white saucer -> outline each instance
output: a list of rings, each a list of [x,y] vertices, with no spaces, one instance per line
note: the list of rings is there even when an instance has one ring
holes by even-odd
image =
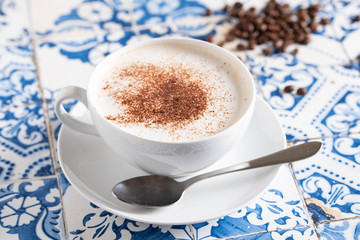
[[[100,138],[75,132],[63,125],[60,132],[58,144],[59,161],[65,175],[72,185],[86,198],[103,209],[128,219],[155,224],[167,224],[174,225],[201,222],[221,217],[237,211],[263,192],[276,176],[280,166],[275,166],[228,174],[200,181],[187,189],[180,201],[170,206],[161,208],[146,208],[127,204],[120,201],[113,196],[111,192],[112,187],[118,182],[131,177],[148,174],[147,173],[128,164],[121,157],[114,154],[103,142]],[[253,119],[244,137],[236,142],[232,150],[217,162],[206,170],[207,171],[235,164],[240,160],[250,160],[278,150],[284,149],[286,145],[285,135],[279,120],[264,100],[258,97],[256,103]],[[84,109],[81,105],[77,105],[73,110],[77,116],[83,114],[83,119],[89,118]]]

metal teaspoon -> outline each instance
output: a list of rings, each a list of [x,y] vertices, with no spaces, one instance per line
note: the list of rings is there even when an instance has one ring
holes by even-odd
[[[308,142],[276,152],[266,156],[225,168],[202,174],[191,178],[181,182],[179,182],[167,176],[157,175],[153,175],[141,176],[125,180],[116,184],[112,190],[113,193],[118,199],[131,204],[140,205],[150,207],[157,207],[170,205],[178,201],[187,187],[198,181],[208,178],[223,174],[250,169],[297,161],[302,160],[317,153],[321,146],[321,142]]]

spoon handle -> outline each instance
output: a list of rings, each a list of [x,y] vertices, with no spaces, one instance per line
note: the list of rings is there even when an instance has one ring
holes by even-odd
[[[313,155],[318,152],[322,144],[319,142],[313,141],[315,142],[309,142],[288,148],[256,159],[238,164],[225,168],[202,174],[189,179],[183,182],[187,187],[196,182],[203,179],[223,174],[233,172],[262,167],[267,166],[292,162],[304,159]]]

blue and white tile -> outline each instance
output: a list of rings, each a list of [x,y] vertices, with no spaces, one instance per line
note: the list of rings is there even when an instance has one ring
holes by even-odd
[[[41,96],[38,81],[36,75],[36,68],[33,62],[33,53],[30,46],[10,46],[6,47],[0,47],[0,108],[11,106],[21,106],[25,104],[36,103],[41,103]]]
[[[137,35],[136,39],[133,41],[143,41],[154,38],[165,37],[186,37],[176,32],[177,31],[176,26],[171,24],[156,24],[158,25],[148,26],[137,26],[133,28]]]
[[[206,10],[210,8],[213,12],[213,19],[218,18],[218,17],[223,18],[224,14],[223,9],[224,5],[223,1],[208,1],[202,0],[198,1],[192,0],[175,0],[171,1],[165,0],[133,0],[133,10],[134,20],[137,25],[154,25],[164,23],[175,23],[183,27],[190,27],[193,23],[194,19],[196,21],[206,18],[208,22],[211,19],[206,16]]]
[[[109,0],[76,0],[72,1],[50,0],[33,0],[30,9],[32,20],[34,30],[38,36],[47,36],[53,33],[73,32],[94,31],[99,32],[103,31],[107,32],[131,27],[131,17],[129,10],[130,8],[129,1]]]
[[[108,54],[128,44],[132,39],[136,37],[135,33],[131,31],[123,31],[104,33],[100,34],[96,32],[84,30],[87,32],[83,34],[64,32],[40,39],[36,43],[36,51],[37,55],[40,79],[44,88],[47,92],[46,95],[53,99],[54,97],[54,92],[67,85],[74,85],[86,88],[90,76],[96,64],[103,60]]]
[[[4,239],[19,239],[23,240],[28,239],[65,239],[65,235],[59,191],[56,178],[50,178],[41,180],[20,182],[0,185],[0,236]]]
[[[342,11],[337,13],[334,18],[333,24],[338,38],[342,43],[347,53],[352,60],[355,60],[360,54],[360,48],[359,44],[360,40],[360,21],[354,22],[353,19],[356,16],[360,16],[360,0],[356,0],[354,1],[350,1]]]
[[[193,239],[192,233],[188,226],[184,225],[173,226],[167,225],[155,225],[132,221],[110,213],[102,209],[85,199],[80,194],[67,180],[63,174],[61,174],[60,179],[66,222],[67,227],[70,239],[155,239],[180,239],[189,240]]]
[[[294,171],[300,187],[306,200],[307,207],[315,223],[319,223],[331,220],[337,220],[360,215],[359,207],[360,205],[360,181],[359,177],[360,163],[359,159],[360,153],[359,143],[360,141],[360,135],[346,135],[333,138],[325,138],[321,140],[323,144],[322,148],[317,155],[306,160],[298,162],[293,164]]]
[[[287,239],[296,240],[316,240],[318,239],[316,235],[314,230],[309,226],[305,227],[303,227],[286,230],[270,232],[258,234],[254,234],[243,236],[238,236],[230,239],[235,240],[283,240]]]
[[[28,13],[28,2],[20,0],[2,0],[0,3],[0,45],[10,45],[17,44],[15,45],[29,44],[31,37],[30,39],[29,26],[30,28]]]
[[[197,239],[205,239],[213,237],[218,238],[223,238],[271,231],[305,226],[310,223],[299,194],[296,187],[295,182],[287,166],[284,165],[274,181],[262,195],[254,200],[253,203],[243,207],[239,211],[224,217],[206,222],[191,225]]]
[[[360,118],[359,114],[360,109],[357,104],[360,88],[360,73],[355,69],[349,68],[340,65],[329,67],[311,67],[289,71],[283,71],[276,69],[269,70],[257,75],[257,79],[260,85],[265,98],[268,102],[276,111],[280,117],[283,124],[289,141],[311,138],[330,136],[351,132],[359,132],[358,122]],[[282,90],[288,85],[292,85],[296,89],[291,93],[286,93]],[[308,94],[301,96],[296,94],[297,88],[305,88]]]
[[[320,240],[341,240],[354,239],[358,239],[360,235],[360,219],[353,219],[351,220],[341,221],[337,221],[321,224],[317,226],[317,230],[320,236]]]
[[[11,108],[4,110],[0,110],[0,166],[0,181],[22,179],[26,179],[36,177],[48,176],[54,174],[49,148],[48,137],[45,126],[43,109],[41,105],[27,105],[29,106],[15,108]]]

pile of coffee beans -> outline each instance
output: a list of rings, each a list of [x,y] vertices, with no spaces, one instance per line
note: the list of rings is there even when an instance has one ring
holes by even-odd
[[[228,15],[236,20],[234,27],[229,31],[225,39],[225,42],[229,42],[239,38],[242,39],[247,40],[247,44],[243,44],[241,43],[236,46],[238,50],[254,49],[256,45],[258,45],[269,42],[272,43],[270,48],[263,49],[263,55],[271,55],[275,50],[279,52],[285,52],[287,47],[292,43],[307,44],[310,42],[310,37],[311,33],[316,32],[318,28],[319,24],[325,25],[330,23],[330,19],[321,19],[320,21],[316,19],[317,13],[320,8],[319,4],[314,5],[307,8],[300,8],[296,10],[291,10],[288,4],[279,4],[274,0],[270,0],[262,10],[258,11],[253,7],[245,10],[242,3],[237,2],[231,6],[226,6],[225,9]],[[212,35],[207,40],[212,42]],[[291,53],[296,54],[298,50],[296,50]]]

